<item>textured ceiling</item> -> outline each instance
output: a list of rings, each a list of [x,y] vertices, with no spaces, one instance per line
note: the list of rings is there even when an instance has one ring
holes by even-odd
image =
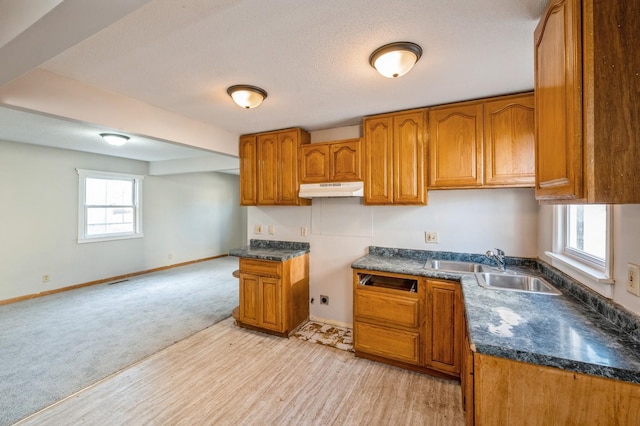
[[[173,113],[228,131],[234,135],[297,126],[312,131],[359,123],[364,115],[530,90],[533,86],[533,31],[547,0],[405,0],[392,2],[387,0],[152,0],[41,64],[39,68],[104,90],[126,96]],[[409,74],[394,80],[381,77],[368,65],[368,56],[376,48],[386,43],[404,40],[416,42],[423,47],[423,57]],[[270,95],[258,109],[244,110],[234,105],[226,93],[226,88],[234,84],[250,84],[263,87]]]

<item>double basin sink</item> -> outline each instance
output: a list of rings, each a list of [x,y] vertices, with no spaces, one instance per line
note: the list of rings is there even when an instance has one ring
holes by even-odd
[[[555,295],[562,294],[555,287],[542,278],[537,276],[510,271],[504,271],[482,264],[471,262],[439,260],[429,260],[425,265],[425,269],[431,269],[445,272],[468,273],[474,273],[479,285],[485,288]]]

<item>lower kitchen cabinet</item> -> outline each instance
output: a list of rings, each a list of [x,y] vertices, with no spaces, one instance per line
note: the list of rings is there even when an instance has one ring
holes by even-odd
[[[309,315],[308,299],[309,295],[308,254],[281,261],[275,261],[241,258],[239,264],[239,296],[240,302],[237,323],[241,326],[284,336],[288,336],[307,320]]]
[[[463,327],[463,307],[461,295],[461,287],[459,283],[440,280],[426,280],[427,294],[427,318],[425,330],[425,363],[428,367],[455,375],[460,375],[461,355],[461,335]]]
[[[442,377],[458,378],[460,374],[462,319],[461,289],[459,283],[440,280],[426,280],[419,277],[360,270],[354,270],[354,349],[357,356],[376,360]]]
[[[475,353],[473,357],[473,367],[472,384],[473,399],[472,404],[466,403],[468,425],[511,425],[520,424],[543,425],[637,425],[640,418],[640,385],[543,366]]]
[[[636,425],[640,415],[640,385],[533,364],[473,352],[463,323],[463,352],[460,375],[462,392],[462,401],[467,426],[528,424],[533,425]]]

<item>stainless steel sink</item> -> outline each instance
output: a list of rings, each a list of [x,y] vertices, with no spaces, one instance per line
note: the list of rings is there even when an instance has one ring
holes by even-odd
[[[487,288],[495,289],[516,291],[557,295],[562,293],[545,280],[539,277],[531,275],[517,274],[489,273],[484,273],[476,273],[475,275],[480,286]]]
[[[472,273],[485,272],[493,269],[481,264],[470,262],[459,261],[437,260],[428,260],[425,265],[425,268],[437,270],[451,272]]]

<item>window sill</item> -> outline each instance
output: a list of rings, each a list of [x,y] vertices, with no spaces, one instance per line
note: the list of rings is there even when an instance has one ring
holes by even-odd
[[[78,244],[91,243],[98,242],[111,241],[129,239],[141,238],[145,236],[141,232],[136,234],[131,234],[115,236],[110,236],[91,238],[80,238],[77,240]]]
[[[613,298],[613,291],[614,279],[608,276],[602,271],[595,269],[566,256],[548,251],[544,253],[551,259],[551,265],[572,277],[591,289],[608,298]]]

